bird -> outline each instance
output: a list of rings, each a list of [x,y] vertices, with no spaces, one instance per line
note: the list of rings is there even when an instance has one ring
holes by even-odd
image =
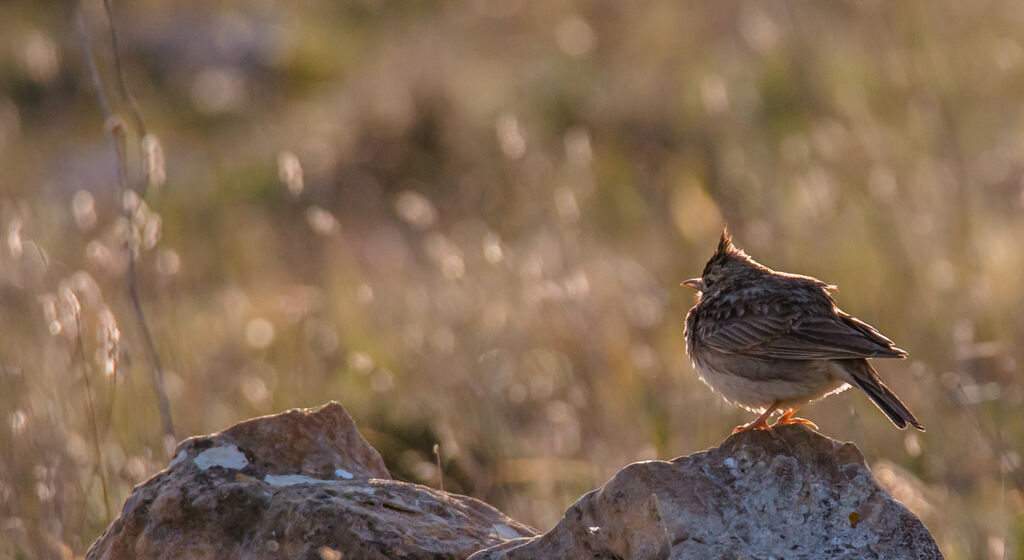
[[[809,403],[852,387],[860,388],[897,428],[904,429],[909,425],[924,432],[924,427],[894,392],[884,384],[867,358],[905,358],[908,354],[872,326],[839,309],[832,294],[836,287],[813,277],[776,271],[759,263],[735,245],[727,227],[723,229],[716,251],[707,262],[700,276],[681,283],[698,291],[696,302],[685,318],[686,351],[701,380],[730,403],[761,415],[754,421],[734,428],[733,433],[749,430],[770,430],[779,425],[802,424],[818,429],[812,421],[794,416],[798,409]],[[776,410],[782,414],[773,425],[766,423]]]

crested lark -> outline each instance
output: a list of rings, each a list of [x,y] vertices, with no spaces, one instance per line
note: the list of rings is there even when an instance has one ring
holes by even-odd
[[[688,313],[685,326],[687,353],[703,381],[732,403],[761,414],[755,421],[735,428],[734,432],[750,429],[770,429],[767,420],[775,410],[784,413],[774,425],[797,423],[813,425],[810,421],[792,416],[798,408],[812,401],[844,390],[852,385],[861,389],[898,428],[903,429],[908,423],[919,430],[925,430],[907,407],[881,380],[865,358],[904,358],[907,354],[874,328],[839,309],[830,293],[834,287],[812,277],[777,272],[757,263],[735,245],[724,229],[717,250],[707,263],[701,276],[682,283],[699,290],[698,302]]]

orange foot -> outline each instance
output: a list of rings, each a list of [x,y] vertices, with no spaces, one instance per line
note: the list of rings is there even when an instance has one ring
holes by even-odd
[[[768,407],[762,415],[752,422],[734,428],[732,433],[735,434],[743,431],[752,430],[767,430],[771,431],[772,427],[767,422],[767,420],[778,406],[774,403],[772,406]]]
[[[810,427],[814,430],[818,429],[817,425],[811,421],[806,419],[792,416],[796,413],[797,409],[792,409],[783,414],[773,425],[773,427],[782,425],[797,424],[805,425]]]
[[[764,418],[759,418],[756,420],[747,424],[736,426],[732,432],[734,434],[749,430],[771,430],[772,426],[768,424]]]

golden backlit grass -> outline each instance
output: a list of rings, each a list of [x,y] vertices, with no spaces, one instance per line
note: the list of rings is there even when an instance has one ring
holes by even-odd
[[[433,445],[439,442],[445,488],[482,498],[522,521],[546,530],[575,499],[633,460],[688,454],[716,444],[749,415],[725,406],[699,382],[685,357],[681,324],[694,295],[678,283],[699,273],[725,221],[741,246],[770,267],[813,275],[839,285],[838,302],[910,351],[909,361],[877,363],[878,370],[929,429],[925,434],[898,432],[860,393],[846,393],[803,410],[829,436],[857,443],[882,482],[926,522],[948,558],[1015,558],[1024,553],[1022,341],[1024,337],[1024,105],[1023,6],[1012,1],[686,5],[668,1],[598,4],[483,0],[467,3],[304,3],[300,6],[231,2],[186,9],[170,1],[117,7],[127,78],[166,154],[167,183],[135,207],[140,245],[139,287],[161,358],[178,437],[219,430],[243,418],[336,399],[344,404],[398,478],[438,486]],[[0,225],[6,241],[0,262],[0,557],[35,558],[84,554],[135,485],[165,466],[174,441],[163,437],[146,356],[125,290],[124,224],[101,120],[65,12],[21,5],[0,7],[0,101]],[[100,8],[86,3],[103,77],[113,85]],[[129,149],[132,175],[142,173],[142,149]]]

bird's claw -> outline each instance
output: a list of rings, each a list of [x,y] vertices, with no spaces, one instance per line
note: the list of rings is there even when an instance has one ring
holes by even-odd
[[[771,431],[772,427],[765,420],[759,419],[755,421],[745,424],[738,426],[733,429],[732,434],[736,434],[744,431],[753,430],[767,430]]]
[[[818,430],[818,426],[813,422],[804,418],[794,417],[789,418],[781,419],[773,424],[773,427],[777,426],[795,424],[810,426],[809,427],[814,430]]]

